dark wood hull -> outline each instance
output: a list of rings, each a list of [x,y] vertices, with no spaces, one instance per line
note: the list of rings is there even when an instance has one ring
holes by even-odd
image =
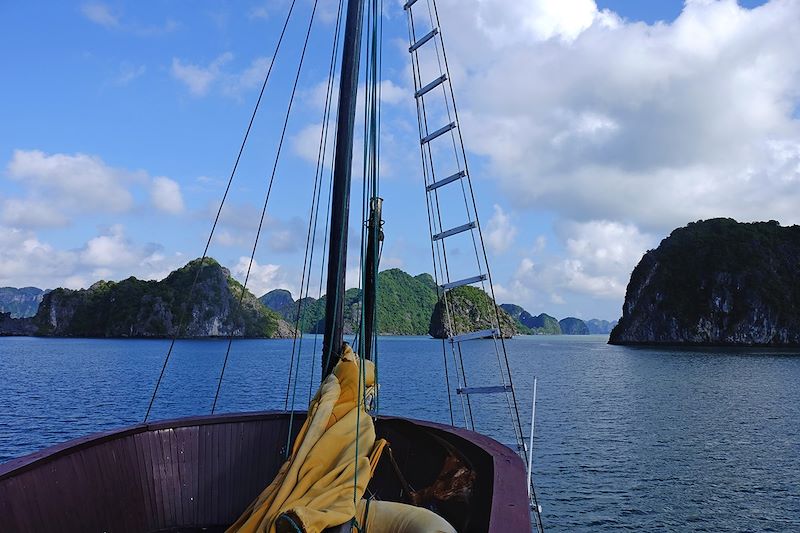
[[[220,531],[233,522],[258,493],[269,484],[282,462],[289,429],[289,415],[280,411],[187,418],[139,425],[70,441],[0,465],[0,532],[103,532]],[[531,531],[524,466],[517,454],[494,440],[473,432],[439,424],[382,416],[376,422],[377,434],[389,440],[401,470],[412,486],[423,487],[433,482],[440,470],[444,457],[433,436],[446,440],[464,454],[472,463],[477,475],[466,531],[517,532]],[[368,489],[382,500],[402,501],[400,486],[392,469],[382,463]],[[293,424],[294,433],[304,421],[302,413]]]

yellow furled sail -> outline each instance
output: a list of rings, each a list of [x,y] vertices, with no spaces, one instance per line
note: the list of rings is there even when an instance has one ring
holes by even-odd
[[[300,530],[307,533],[318,533],[329,527],[341,525],[351,520],[357,514],[356,502],[360,502],[385,441],[376,442],[374,423],[364,408],[364,392],[374,385],[375,372],[373,363],[366,360],[361,381],[359,359],[350,347],[345,345],[344,353],[331,374],[324,380],[309,408],[308,416],[294,443],[291,455],[281,468],[273,481],[251,504],[226,533],[273,533],[283,530],[286,524],[292,524],[286,531]]]

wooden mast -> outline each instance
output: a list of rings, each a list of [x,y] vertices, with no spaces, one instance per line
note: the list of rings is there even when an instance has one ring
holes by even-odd
[[[354,130],[358,84],[364,0],[348,0],[347,7],[338,102],[338,112],[334,164],[327,277],[325,320],[322,361],[322,380],[328,375],[337,361],[341,351],[343,340],[344,301],[349,211]]]

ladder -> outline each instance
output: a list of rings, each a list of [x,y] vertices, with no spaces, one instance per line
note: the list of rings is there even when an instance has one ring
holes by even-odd
[[[483,395],[504,395],[515,436],[517,450],[527,465],[528,457],[497,305],[462,136],[435,0],[407,0],[404,6],[408,24],[409,45],[408,50],[411,55],[424,183],[435,278],[438,288],[440,302],[444,305],[448,337],[442,345],[451,421],[455,425],[452,404],[453,391],[461,406],[465,428],[475,430],[472,399]],[[476,331],[456,331],[449,292],[463,286],[479,286],[488,294],[495,309],[489,328]],[[499,373],[491,383],[477,385],[468,382],[468,370],[464,363],[463,348],[466,343],[486,338],[491,339]],[[456,266],[448,258],[448,251],[460,250],[459,244],[451,244],[458,239],[462,247],[471,249],[468,271],[456,273]],[[537,529],[542,531],[538,502],[532,487],[530,491]],[[455,388],[451,389],[448,367],[448,358],[454,370]]]

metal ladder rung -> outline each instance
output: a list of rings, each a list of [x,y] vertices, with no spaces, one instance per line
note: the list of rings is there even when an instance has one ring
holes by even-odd
[[[417,0],[408,0],[404,5],[404,10],[408,10],[409,9],[415,4]]]
[[[433,28],[430,32],[415,42],[414,44],[409,47],[409,53],[412,53],[429,41],[438,34],[438,28]]]
[[[418,98],[429,92],[440,85],[447,80],[447,74],[442,74],[442,75],[415,92],[415,98]]]
[[[437,234],[433,235],[432,240],[436,241],[442,239],[476,228],[476,223],[473,221],[468,223],[442,232]]]
[[[448,340],[452,343],[469,341],[470,340],[482,339],[492,337],[499,337],[499,333],[498,329],[493,328],[474,332],[461,334],[452,336]]]
[[[456,122],[452,122],[445,126],[422,138],[420,142],[423,144],[427,143],[436,138],[450,131],[456,127]]]
[[[457,394],[487,394],[494,393],[509,392],[512,390],[510,385],[497,385],[499,386],[470,387],[456,388]]]
[[[443,180],[436,181],[427,186],[426,187],[426,191],[429,192],[466,176],[466,172],[462,170],[452,175],[442,179]]]
[[[482,274],[475,276],[452,282],[444,284],[439,287],[445,291],[462,286],[468,285],[482,281],[484,281],[488,278],[486,274]]]

